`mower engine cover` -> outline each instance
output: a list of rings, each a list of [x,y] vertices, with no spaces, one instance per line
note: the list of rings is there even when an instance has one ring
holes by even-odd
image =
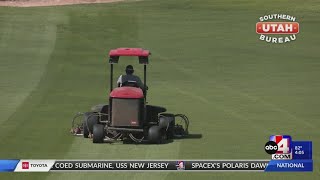
[[[111,93],[110,92],[110,97],[113,98],[126,98],[137,99],[144,98],[143,92],[142,89],[134,87],[120,87],[113,89]]]
[[[116,88],[111,92],[110,96],[111,100],[111,126],[116,127],[138,127],[142,125],[144,94],[143,96],[143,92],[140,88],[132,87],[118,87],[120,88]]]

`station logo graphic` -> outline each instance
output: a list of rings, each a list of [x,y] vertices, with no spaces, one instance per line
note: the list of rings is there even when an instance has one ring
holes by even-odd
[[[185,170],[185,162],[183,161],[177,161],[176,164],[177,170]]]
[[[259,18],[259,22],[256,23],[256,33],[260,35],[259,39],[263,41],[265,41],[269,43],[279,43],[279,44],[291,42],[296,40],[296,36],[299,32],[299,24],[300,23],[296,22],[296,17],[288,15],[282,14],[272,14],[270,15],[266,15]]]
[[[272,155],[272,159],[285,160],[285,159],[289,160],[292,159],[292,154],[291,143],[292,139],[291,136],[287,135],[273,135],[271,136],[270,136],[269,140],[265,145],[265,150],[267,153]]]

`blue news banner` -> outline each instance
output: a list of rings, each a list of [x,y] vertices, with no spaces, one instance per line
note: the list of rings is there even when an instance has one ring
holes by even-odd
[[[312,149],[312,142],[310,141],[291,141],[291,147],[292,159],[290,160],[271,160],[265,170],[267,172],[312,172],[313,170]]]
[[[278,160],[280,159],[264,160],[57,160],[31,159],[27,160],[19,159],[8,159],[0,160],[0,172],[51,172],[94,171],[123,171],[127,172],[134,171],[172,171],[181,172],[185,171],[200,172],[204,172],[234,171],[238,172],[242,171],[265,172],[309,172],[313,171],[312,148],[312,141],[291,141],[290,144],[292,156],[292,159]]]

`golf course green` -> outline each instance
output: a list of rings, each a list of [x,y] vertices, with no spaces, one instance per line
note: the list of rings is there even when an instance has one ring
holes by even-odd
[[[317,180],[320,175],[320,120],[320,53],[319,48],[320,0],[272,0],[268,1],[240,0],[147,0],[143,1],[85,5],[19,8],[0,6],[0,159],[189,159],[268,159],[272,158],[264,150],[264,146],[271,134],[287,134],[292,136],[293,140],[308,140],[313,141],[314,172],[306,173],[199,172],[193,173],[166,172],[58,173],[0,173],[0,180],[14,179],[45,180],[65,179],[72,180],[103,179],[141,179],[164,180],[206,179],[273,180]],[[120,47],[141,47],[151,51],[150,64],[148,68],[148,104],[163,106],[167,108],[169,112],[186,114],[190,120],[190,134],[201,134],[202,138],[178,139],[171,143],[159,145],[141,145],[116,143],[112,144],[93,144],[91,140],[73,136],[69,132],[71,125],[71,120],[75,113],[88,111],[92,105],[108,102],[109,92],[108,50]],[[255,25],[261,16],[274,13],[289,14],[296,17],[300,25],[300,32],[294,42],[281,44],[274,44],[259,40],[259,36],[255,31]],[[115,76],[124,73],[125,65],[132,64],[135,68],[135,73],[142,77],[143,69],[136,58],[126,57],[120,59],[119,64],[115,66]]]

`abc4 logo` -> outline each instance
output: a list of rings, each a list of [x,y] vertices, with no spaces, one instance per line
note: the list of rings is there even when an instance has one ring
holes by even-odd
[[[270,136],[270,141],[268,141],[265,145],[265,151],[269,154],[287,154],[291,152],[290,143],[291,145],[291,137],[286,135],[276,135],[274,136]]]
[[[272,141],[268,141],[265,145],[265,149],[266,153],[271,154],[275,154],[278,150],[278,146],[276,142]]]

